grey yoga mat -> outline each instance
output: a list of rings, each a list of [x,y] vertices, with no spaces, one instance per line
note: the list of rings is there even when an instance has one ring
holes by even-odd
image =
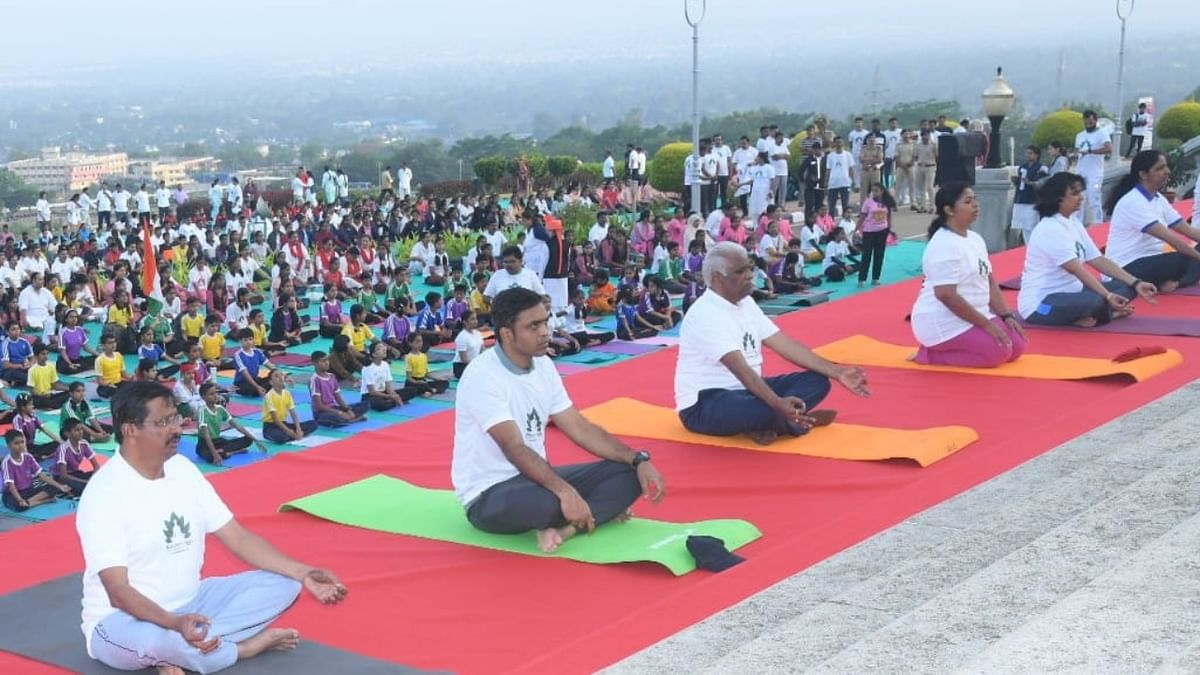
[[[6,621],[4,630],[0,632],[0,649],[76,672],[88,674],[121,673],[92,659],[87,655],[83,636],[80,630],[81,575],[73,574],[0,596],[0,616],[22,618],[17,621]],[[300,646],[292,652],[269,652],[235,666],[226,672],[253,673],[257,675],[295,675],[299,673],[336,673],[340,675],[372,675],[378,673],[420,673],[427,672],[367,657],[302,638]]]

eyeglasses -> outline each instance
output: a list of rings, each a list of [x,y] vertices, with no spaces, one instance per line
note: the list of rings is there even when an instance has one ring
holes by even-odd
[[[151,419],[146,420],[141,424],[161,428],[165,427],[178,426],[182,424],[183,419],[182,415],[174,414],[159,419],[149,420]]]

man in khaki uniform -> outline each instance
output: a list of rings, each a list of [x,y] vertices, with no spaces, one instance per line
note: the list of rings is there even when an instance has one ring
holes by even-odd
[[[933,190],[936,171],[937,145],[933,142],[929,129],[922,129],[920,142],[915,145],[916,165],[915,169],[916,191],[915,203],[920,212],[931,212],[933,208]]]
[[[881,177],[881,171],[884,161],[884,146],[878,142],[878,136],[868,136],[865,140],[859,158],[860,166],[860,183],[859,188],[860,202],[871,194],[871,187],[875,184],[880,183]]]
[[[895,162],[896,180],[895,185],[897,202],[901,204],[908,202],[913,210],[917,210],[915,195],[916,191],[914,181],[914,171],[916,156],[916,145],[910,132],[906,131],[901,134],[901,141],[897,144],[895,152]]]

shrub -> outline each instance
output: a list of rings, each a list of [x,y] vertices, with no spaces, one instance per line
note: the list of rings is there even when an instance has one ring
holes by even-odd
[[[477,160],[473,165],[473,169],[475,174],[482,182],[486,186],[490,187],[495,185],[504,176],[508,166],[508,162],[505,158],[498,156],[489,156]]]
[[[575,157],[567,155],[555,155],[547,158],[547,169],[550,175],[558,179],[564,178],[572,174],[580,164],[579,160]]]
[[[565,207],[560,215],[564,228],[564,232],[572,232],[576,242],[584,242],[591,227],[595,222],[596,215],[599,210],[598,206],[589,206],[576,202]]]
[[[474,186],[472,181],[464,180],[447,180],[425,183],[420,186],[420,191],[422,195],[432,198],[445,198],[471,194],[474,192]]]
[[[682,188],[684,163],[693,150],[690,142],[680,141],[666,144],[655,153],[652,162],[648,163],[647,171],[649,183],[658,191],[678,193]]]
[[[804,158],[804,143],[807,139],[807,131],[801,131],[794,136],[789,142],[788,147],[790,154],[788,165],[790,175],[796,175],[799,171],[799,167]]]
[[[1069,148],[1074,146],[1075,136],[1084,129],[1082,113],[1074,110],[1064,109],[1049,114],[1042,118],[1036,126],[1032,136],[1032,144],[1042,148],[1047,147],[1051,142],[1056,141]]]
[[[526,160],[531,178],[536,179],[545,176],[548,172],[548,161],[544,154],[538,153],[523,153],[508,161],[507,166],[507,173],[515,177],[517,174],[517,159],[522,156]]]
[[[461,233],[450,233],[443,235],[445,242],[447,255],[452,258],[461,258],[465,256],[474,245],[478,233],[468,231]]]
[[[1164,138],[1174,139],[1185,142],[1196,136],[1200,136],[1200,102],[1190,100],[1178,103],[1170,107],[1159,119],[1155,127],[1156,134]]]
[[[602,181],[602,165],[599,163],[584,163],[577,168],[575,172],[568,177],[568,183],[576,183],[583,187],[589,187],[599,185]]]

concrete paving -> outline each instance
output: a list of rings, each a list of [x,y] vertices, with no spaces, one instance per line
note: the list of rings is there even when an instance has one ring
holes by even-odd
[[[606,669],[612,675],[651,673],[1200,673],[1200,459],[1199,426],[1190,416],[1200,405],[1200,384],[1193,384],[1055,449],[845,551]]]

